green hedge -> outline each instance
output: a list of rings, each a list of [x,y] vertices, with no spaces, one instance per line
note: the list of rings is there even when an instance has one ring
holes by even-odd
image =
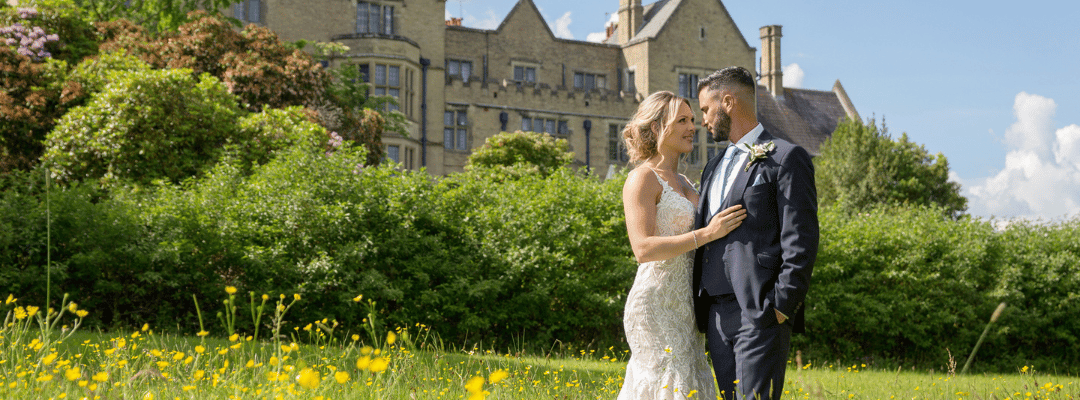
[[[137,209],[133,204],[108,198],[108,193],[91,185],[75,183],[65,187],[51,181],[47,190],[45,173],[40,167],[32,171],[15,171],[0,175],[0,289],[18,297],[23,293],[29,304],[41,305],[45,298],[47,254],[46,243],[51,243],[52,270],[51,274],[53,306],[58,304],[63,292],[69,293],[80,306],[94,311],[94,321],[109,320],[122,307],[129,292],[138,289],[138,284],[129,284],[125,279],[129,272],[139,270],[147,265],[150,248],[140,239],[146,230],[137,222]],[[51,221],[51,229],[46,229],[46,221]]]
[[[193,332],[197,323],[191,296],[198,296],[210,331],[224,332],[214,317],[227,284],[259,294],[300,293],[303,299],[290,313],[290,324],[301,326],[317,319],[333,318],[356,331],[367,314],[351,300],[360,294],[377,302],[378,321],[389,325],[426,324],[453,346],[482,342],[503,347],[549,348],[556,341],[601,347],[622,344],[621,311],[636,268],[626,238],[620,198],[622,179],[603,181],[560,168],[547,177],[505,169],[480,168],[441,178],[388,166],[364,167],[365,153],[348,145],[332,146],[324,129],[272,112],[246,124],[272,135],[277,124],[293,124],[292,146],[274,152],[272,158],[252,167],[243,149],[232,148],[221,163],[201,177],[184,183],[105,191],[84,184],[51,188],[53,293],[68,292],[91,312],[91,324],[105,328],[152,323],[157,329]],[[1006,371],[1032,364],[1041,370],[1077,373],[1080,297],[1080,221],[1012,224],[1003,230],[976,218],[948,219],[938,209],[894,207],[853,215],[827,209],[821,211],[822,242],[807,309],[808,334],[796,336],[792,345],[814,364],[859,360],[881,366],[944,368],[950,351],[961,366],[998,302],[1010,304],[977,355],[973,369]],[[43,173],[6,175],[0,190],[0,287],[34,303],[43,298],[45,253]],[[250,323],[239,317],[240,329],[250,331]]]
[[[350,300],[359,294],[376,301],[380,320],[392,325],[423,323],[435,328],[450,344],[471,341],[548,345],[554,341],[614,343],[621,339],[621,308],[635,269],[625,237],[620,201],[621,179],[604,182],[560,168],[547,178],[499,168],[484,168],[438,180],[425,173],[398,170],[395,166],[364,167],[365,151],[346,144],[334,147],[322,127],[296,120],[296,115],[269,110],[240,124],[266,140],[287,131],[291,146],[275,152],[264,164],[252,166],[248,149],[232,146],[222,162],[202,176],[179,185],[170,184],[97,193],[103,200],[77,203],[86,210],[57,211],[56,203],[68,200],[54,190],[54,213],[83,215],[90,230],[110,230],[111,236],[101,238],[93,274],[54,276],[54,290],[101,301],[84,302],[99,326],[151,324],[167,329],[197,326],[192,294],[200,298],[210,324],[226,284],[259,294],[298,293],[305,299],[290,312],[295,324],[331,317],[357,330],[366,314]],[[40,293],[44,285],[34,270],[44,264],[44,218],[29,221],[25,215],[44,212],[42,200],[6,191],[12,208],[0,218],[6,224],[26,227],[27,232],[10,235],[7,250],[31,249],[37,257],[20,268],[36,286],[0,282],[14,291]],[[53,252],[61,267],[84,255]],[[54,231],[54,242],[67,242]],[[241,329],[252,329],[242,317]]]
[[[1077,371],[1080,353],[1076,335],[1080,334],[1080,321],[1070,317],[1080,315],[1080,262],[1080,245],[1077,241],[1080,219],[1053,223],[1016,223],[997,231],[989,221],[965,217],[958,221],[943,217],[940,209],[913,207],[882,207],[854,215],[828,209],[820,211],[822,239],[807,308],[807,334],[793,338],[793,348],[804,351],[804,359],[826,362],[858,359],[890,365],[903,364],[945,369],[950,353],[962,366],[1000,301],[1009,306],[993,327],[974,360],[973,370],[1010,370],[1035,362],[1042,370]]]

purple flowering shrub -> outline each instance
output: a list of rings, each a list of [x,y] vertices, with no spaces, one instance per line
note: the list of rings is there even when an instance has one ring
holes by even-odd
[[[0,152],[0,174],[16,170],[28,170],[37,165],[44,149],[43,143],[46,134],[54,128],[59,118],[72,108],[84,103],[88,95],[79,82],[68,79],[69,66],[77,64],[84,58],[97,53],[97,39],[92,26],[78,18],[77,10],[52,2],[46,2],[53,5],[39,5],[35,8],[0,7],[0,88]]]
[[[31,58],[36,61],[40,61],[53,56],[46,48],[46,44],[50,42],[56,42],[60,40],[57,34],[48,34],[41,26],[27,26],[20,22],[17,22],[9,26],[0,27],[0,36],[5,37],[4,41],[6,45],[16,48],[18,53]],[[34,8],[18,8],[17,13],[20,19],[30,22],[40,17],[40,13]]]

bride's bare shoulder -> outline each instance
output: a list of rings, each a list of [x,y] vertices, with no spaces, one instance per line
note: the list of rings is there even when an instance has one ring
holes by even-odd
[[[653,170],[643,164],[630,171],[624,184],[624,194],[639,193],[651,194],[661,192],[662,188]]]

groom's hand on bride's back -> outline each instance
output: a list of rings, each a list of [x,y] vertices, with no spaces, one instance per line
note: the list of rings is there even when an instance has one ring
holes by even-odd
[[[719,212],[713,216],[706,228],[707,232],[706,243],[724,237],[738,227],[746,217],[746,210],[740,205],[735,205]]]

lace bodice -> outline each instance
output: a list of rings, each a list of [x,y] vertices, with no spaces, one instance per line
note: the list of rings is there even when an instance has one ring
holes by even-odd
[[[624,310],[624,327],[631,354],[619,400],[640,399],[686,399],[690,392],[697,391],[693,398],[715,399],[713,376],[705,357],[704,336],[696,330],[691,297],[692,251],[667,260],[648,262],[640,264]],[[673,189],[658,173],[657,178],[664,188],[656,209],[656,236],[671,236],[686,233],[693,228],[695,207],[693,203]]]
[[[695,210],[694,205],[690,200],[683,196],[671,186],[658,174],[654,173],[664,188],[657,206],[656,226],[657,230],[655,234],[659,236],[669,236],[676,235],[688,232],[693,228]]]

